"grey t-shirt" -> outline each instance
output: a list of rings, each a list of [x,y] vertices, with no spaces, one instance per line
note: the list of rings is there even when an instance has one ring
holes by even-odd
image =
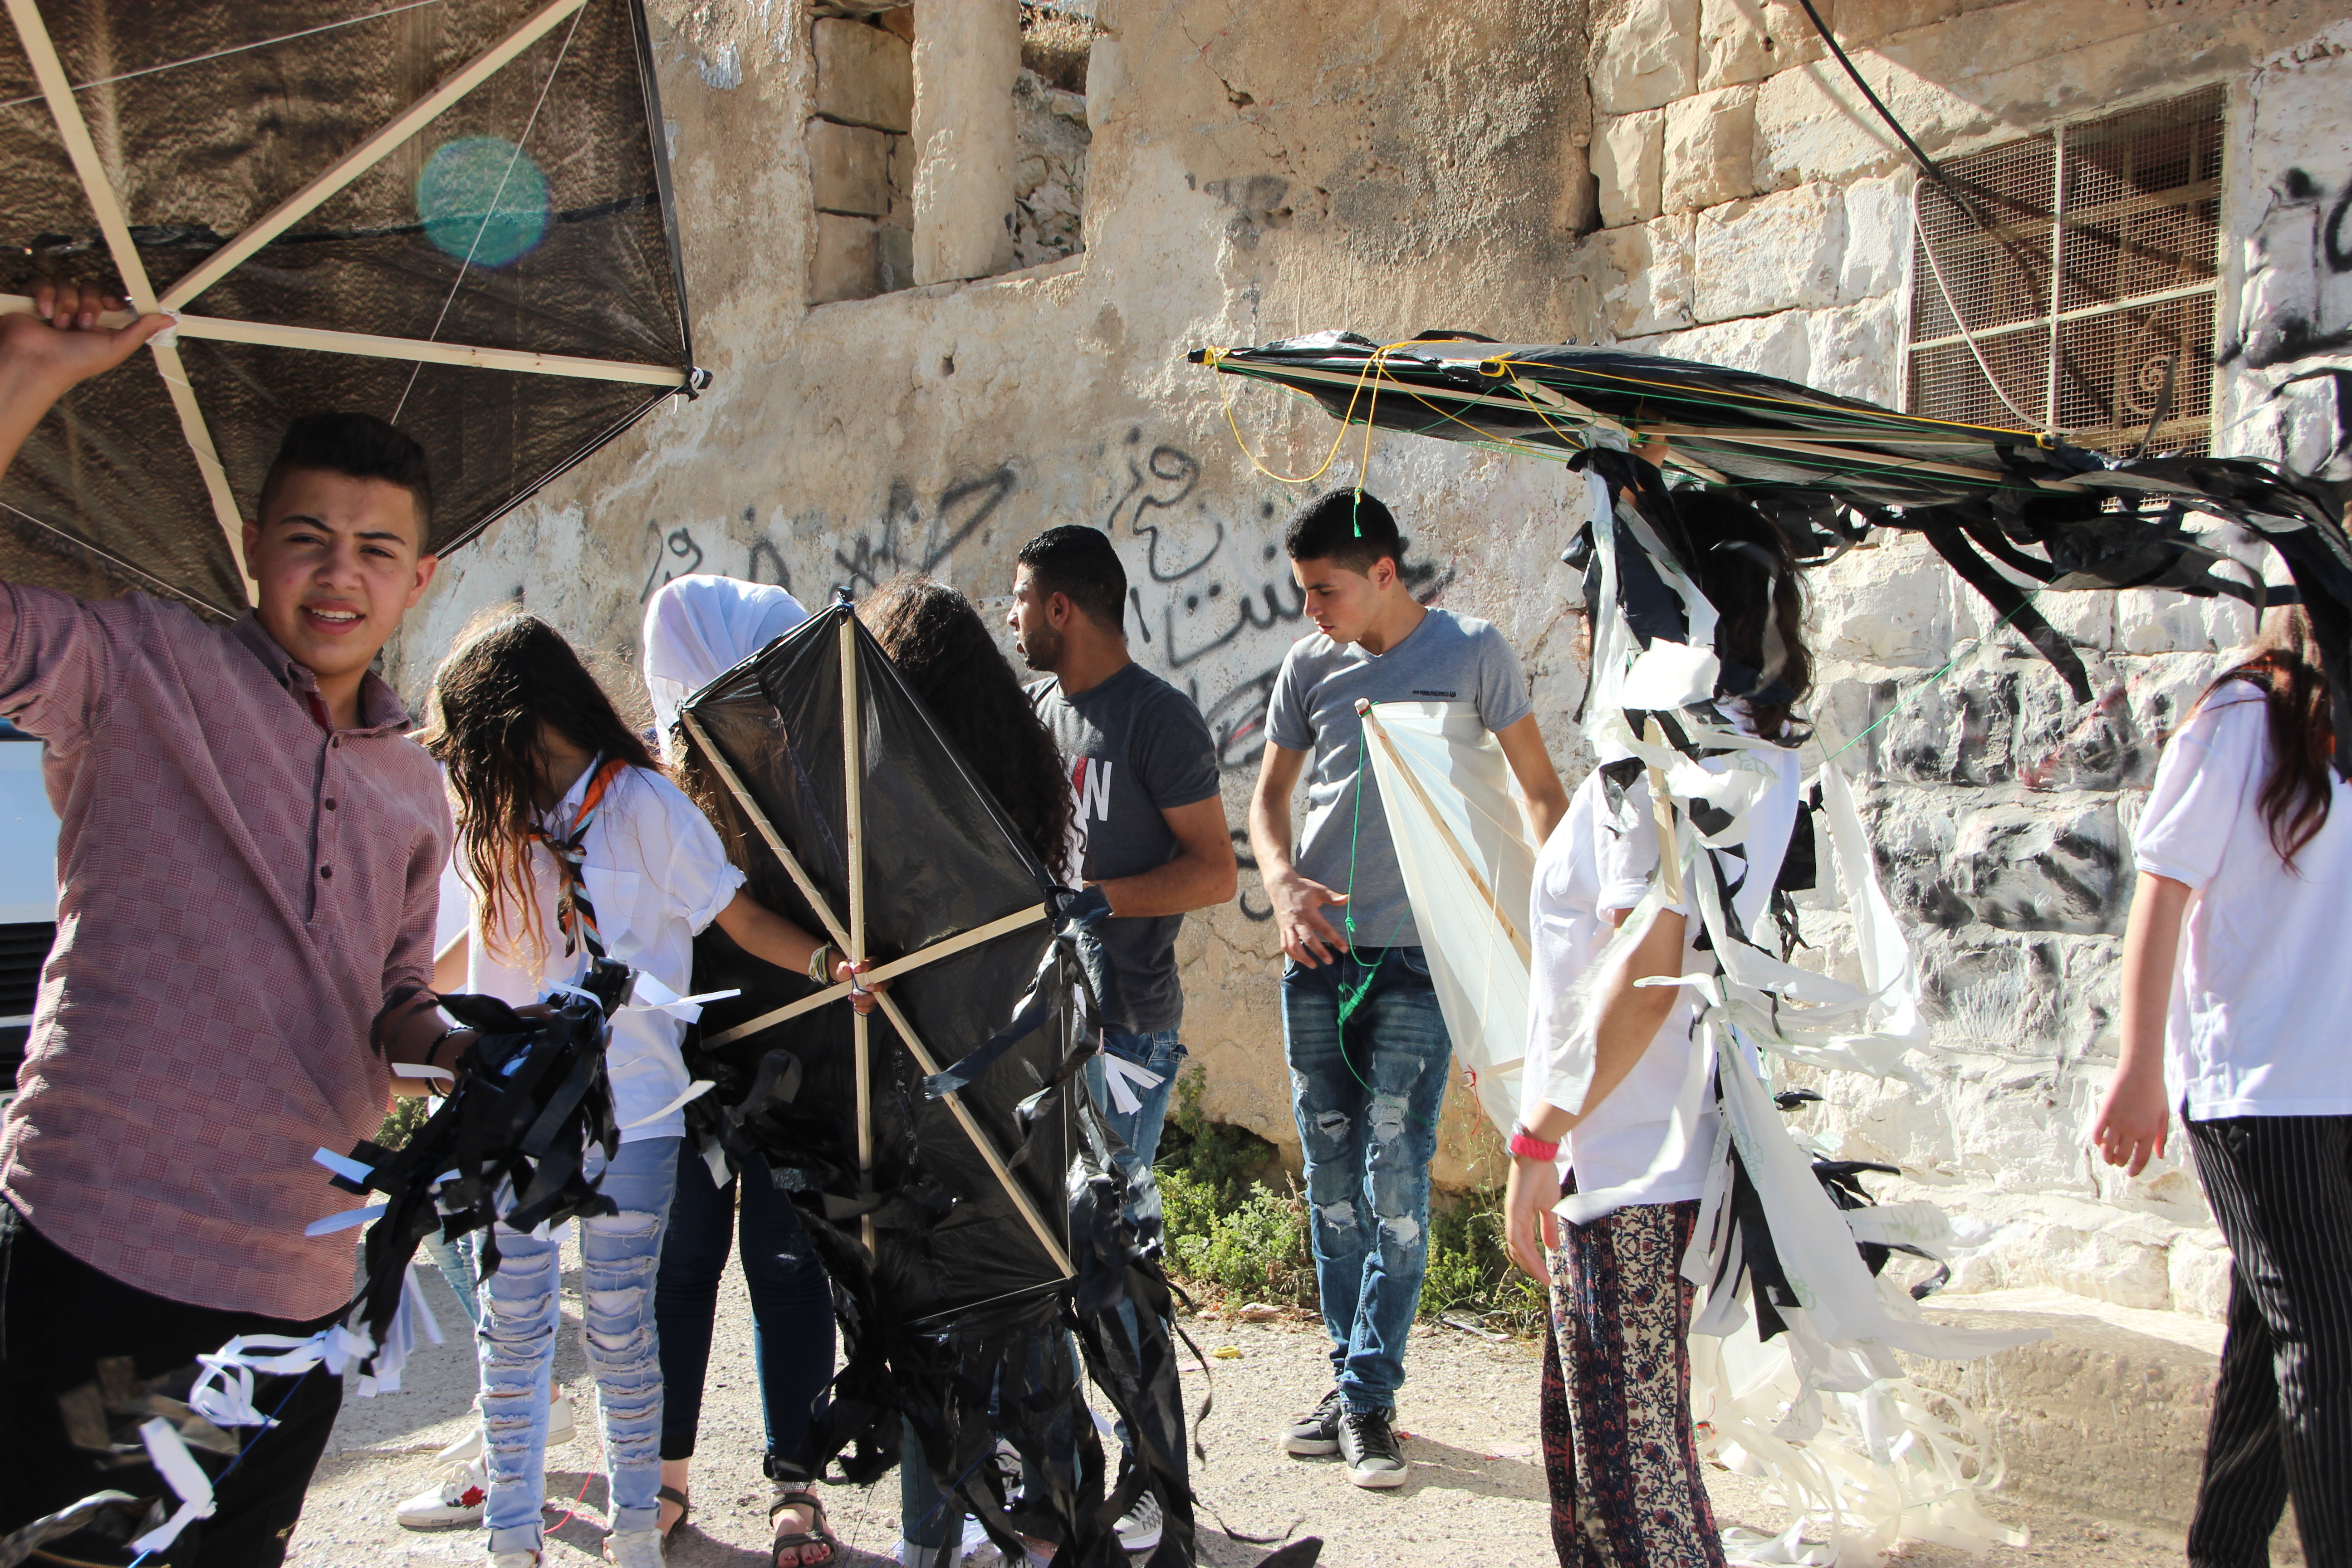
[[[1051,677],[1025,688],[1070,770],[1076,807],[1071,857],[1088,881],[1114,879],[1153,870],[1176,858],[1181,847],[1161,812],[1213,797],[1220,793],[1215,745],[1195,704],[1163,679],[1132,662],[1109,679],[1072,698]],[[1106,927],[1105,945],[1117,972],[1117,996],[1103,1023],[1113,1032],[1143,1034],[1179,1027],[1183,1001],[1173,951],[1182,915],[1115,918]]]
[[[1325,908],[1325,918],[1345,936],[1352,914],[1354,945],[1370,948],[1421,945],[1374,776],[1367,764],[1357,700],[1475,702],[1479,719],[1491,732],[1504,730],[1532,711],[1519,661],[1501,633],[1488,622],[1433,608],[1408,637],[1384,654],[1371,655],[1355,644],[1340,645],[1318,632],[1292,645],[1270,695],[1266,734],[1276,746],[1311,752],[1307,826],[1294,862],[1302,875],[1343,894],[1350,894],[1347,904]]]

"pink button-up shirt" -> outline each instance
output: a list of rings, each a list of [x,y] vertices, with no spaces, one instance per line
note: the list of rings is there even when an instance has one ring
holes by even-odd
[[[331,1312],[352,1290],[352,1233],[306,1239],[306,1223],[354,1204],[310,1158],[321,1144],[341,1152],[379,1126],[387,1106],[388,1070],[366,1043],[369,1026],[391,988],[428,982],[440,876],[452,830],[436,766],[404,732],[408,718],[388,686],[371,675],[361,689],[361,727],[330,732],[310,672],[279,648],[251,615],[226,628],[142,595],[94,604],[38,588],[0,584],[0,713],[46,742],[46,785],[60,819],[58,942],[43,972],[17,1096],[0,1126],[0,1192],[47,1239],[118,1280],[178,1302],[304,1320]]]

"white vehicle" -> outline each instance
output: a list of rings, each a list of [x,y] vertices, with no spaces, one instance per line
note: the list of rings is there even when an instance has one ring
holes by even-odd
[[[0,1101],[13,1092],[16,1069],[25,1054],[40,970],[55,940],[58,889],[56,879],[58,824],[44,787],[41,767],[43,748],[37,740],[0,719]]]

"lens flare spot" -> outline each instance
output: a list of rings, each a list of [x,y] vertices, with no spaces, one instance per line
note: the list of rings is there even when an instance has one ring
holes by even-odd
[[[428,238],[439,250],[461,261],[493,268],[509,266],[533,249],[544,236],[550,218],[550,190],[542,170],[515,143],[499,136],[456,138],[436,149],[415,184],[416,207]]]

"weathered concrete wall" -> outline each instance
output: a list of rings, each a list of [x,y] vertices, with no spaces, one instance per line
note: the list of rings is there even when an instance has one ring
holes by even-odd
[[[1571,274],[1585,197],[1582,4],[1576,0],[1368,4],[1334,0],[1237,12],[1221,4],[1104,4],[1087,76],[1084,253],[1003,277],[803,308],[814,226],[806,134],[813,69],[807,13],[777,4],[655,5],[698,347],[716,381],[701,400],[656,416],[455,559],[394,655],[403,689],[421,693],[434,659],[474,608],[520,593],[581,638],[633,654],[642,601],[667,575],[700,568],[783,582],[810,601],[916,567],[950,578],[1000,614],[1018,545],[1055,522],[1091,521],[1116,537],[1135,587],[1129,631],[1137,657],[1193,694],[1222,740],[1230,819],[1242,823],[1267,684],[1303,622],[1278,547],[1280,523],[1306,494],[1356,474],[1359,437],[1313,486],[1292,489],[1255,472],[1235,449],[1213,375],[1181,363],[1181,352],[1349,323],[1391,333],[1456,325],[1563,340],[1584,330]],[[1434,443],[1381,440],[1370,482],[1397,500],[1431,593],[1503,625],[1535,673],[1545,723],[1560,737],[1579,686],[1559,595],[1557,472]],[[1273,989],[1278,964],[1262,893],[1248,875],[1237,905],[1189,922],[1182,947],[1192,1053],[1211,1072],[1212,1111],[1294,1145]],[[1229,387],[1239,423],[1269,468],[1307,475],[1329,454],[1339,426],[1250,387]],[[1458,1183],[1467,1114],[1450,1113],[1448,1175]]]
[[[1241,824],[1267,683],[1301,622],[1277,542],[1282,518],[1309,490],[1355,478],[1368,447],[1317,411],[1181,364],[1181,351],[1345,325],[1376,335],[1459,326],[1520,340],[1609,342],[1747,367],[1895,404],[1909,257],[1910,163],[1784,0],[1427,0],[1235,8],[1202,0],[1105,0],[1087,79],[1083,253],[999,278],[803,308],[812,245],[810,21],[793,5],[656,3],[698,348],[717,381],[701,401],[656,417],[454,561],[394,656],[410,691],[472,608],[519,593],[583,639],[632,653],[642,599],[667,575],[700,568],[785,582],[806,599],[921,567],[1001,607],[1013,549],[1042,527],[1075,520],[1109,530],[1129,566],[1135,654],[1195,696],[1222,743],[1229,818]],[[1895,712],[1842,759],[1864,781],[1890,892],[1912,920],[1951,1051],[1925,1099],[1841,1079],[1811,1122],[1857,1152],[1892,1159],[1992,1238],[1962,1285],[2058,1285],[2141,1307],[2217,1308],[2223,1262],[2189,1174],[2171,1163],[2128,1184],[2091,1165],[2078,1138],[2112,1058],[2115,952],[2130,883],[2128,839],[2161,734],[2248,626],[2242,614],[2156,593],[2044,601],[2092,666],[2101,699],[2085,710],[2009,637],[1928,680],[1992,618],[1939,563],[1901,543],[1855,551],[1818,582],[1825,728],[1846,737]],[[2221,447],[2342,465],[2349,227],[2346,66],[2322,33],[2345,7],[2294,0],[1841,0],[1822,7],[1868,77],[1933,153],[1961,153],[2218,80],[2231,84]],[[1590,761],[1568,720],[1581,689],[1557,468],[1398,435],[1370,444],[1369,484],[1399,506],[1426,593],[1500,625],[1522,653],[1553,752],[1572,782]],[[1217,1114],[1291,1145],[1265,899],[1248,872],[1236,905],[1187,923],[1188,1036]],[[1442,1180],[1476,1180],[1470,1116],[1462,1094],[1449,1110]],[[1847,963],[1835,919],[1810,911],[1822,963]]]

